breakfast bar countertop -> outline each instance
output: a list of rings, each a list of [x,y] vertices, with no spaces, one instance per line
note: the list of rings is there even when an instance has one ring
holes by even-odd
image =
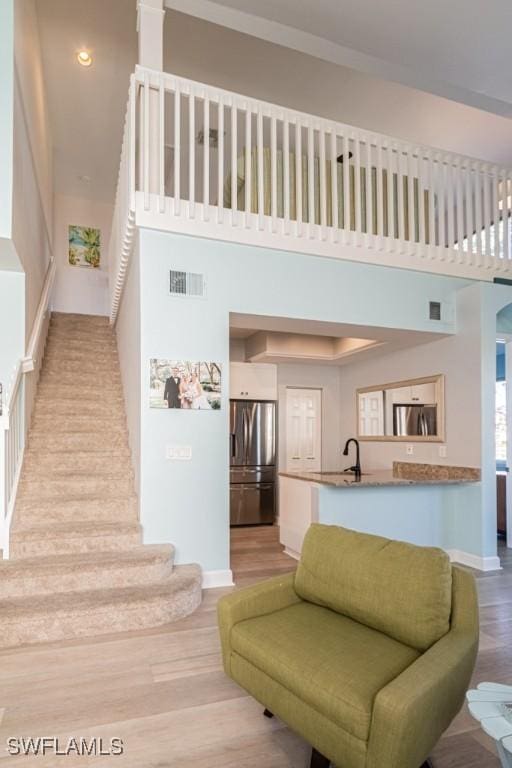
[[[336,471],[329,471],[313,472],[309,471],[297,472],[279,472],[280,476],[306,481],[338,488],[361,488],[391,486],[433,485],[452,485],[480,482],[480,469],[470,467],[454,467],[443,465],[423,464],[408,462],[394,462],[392,470],[373,470],[363,471],[361,478],[357,480],[353,473]]]

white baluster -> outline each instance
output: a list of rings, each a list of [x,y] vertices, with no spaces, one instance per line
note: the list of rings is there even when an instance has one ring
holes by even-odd
[[[338,243],[339,227],[338,204],[338,181],[337,144],[336,126],[333,124],[330,131],[330,151],[331,193],[331,213],[332,235],[332,239],[334,243]]]
[[[472,263],[473,259],[473,239],[474,229],[473,206],[473,186],[474,182],[472,170],[469,160],[467,160],[465,168],[465,207],[466,211],[465,226],[466,239],[467,243],[466,250],[467,254],[466,259],[466,263]],[[481,244],[480,238],[477,238],[477,243]]]
[[[319,160],[320,168],[319,172],[320,192],[319,203],[320,201],[320,213],[321,239],[325,240],[327,235],[326,226],[327,222],[326,209],[326,196],[327,190],[326,167],[326,157],[325,146],[326,136],[323,123],[319,130]]]
[[[210,196],[209,192],[210,178],[210,104],[208,95],[205,94],[203,102],[203,137],[204,135],[203,147],[203,221],[209,221],[209,206]]]
[[[145,71],[144,76],[143,101],[143,139],[142,143],[143,159],[143,182],[144,208],[147,212],[150,207],[149,167],[150,140],[149,123],[150,114],[149,99],[150,94],[149,79],[149,75]]]
[[[420,256],[424,259],[426,250],[426,234],[425,211],[425,194],[424,171],[424,154],[422,148],[417,148],[418,178],[418,221],[419,243],[419,248]]]
[[[258,180],[258,226],[261,231],[264,227],[264,172],[263,141],[263,117],[261,105],[259,103],[257,117],[257,158]]]
[[[189,95],[189,218],[195,218],[195,97],[191,87]]]
[[[361,185],[361,164],[360,141],[357,135],[353,135],[354,151],[354,167],[355,181],[354,188],[355,228],[355,245],[361,245],[362,227],[362,208]]]
[[[237,164],[238,152],[237,147],[238,143],[237,134],[237,118],[238,112],[236,100],[233,98],[231,109],[231,209],[232,225],[236,227],[237,221],[238,195],[238,190],[237,186],[238,182],[238,171]]]
[[[453,160],[450,154],[445,159],[445,176],[447,216],[447,237],[448,257],[451,262],[455,261],[454,245],[455,241],[454,225],[455,209],[454,172]]]
[[[218,186],[217,191],[217,221],[219,224],[223,223],[224,201],[224,99],[221,93],[219,97],[218,108],[218,169],[217,173],[218,175],[217,182]]]
[[[271,120],[271,214],[272,220],[271,224],[272,232],[277,232],[277,123],[275,113],[272,111]]]
[[[344,242],[349,242],[351,237],[350,228],[350,196],[350,153],[348,136],[345,128],[342,140],[342,154],[343,162],[342,166],[343,178],[343,232]]]
[[[366,152],[365,156],[366,164],[366,179],[365,190],[366,212],[366,236],[365,240],[367,247],[372,243],[373,233],[373,182],[372,159],[372,142],[370,136],[366,135]]]
[[[158,150],[159,188],[159,212],[162,213],[165,211],[165,121],[165,90],[162,76],[160,73],[158,84],[158,108],[159,122],[158,139],[159,143]]]
[[[287,114],[286,112],[283,121],[283,204],[284,224],[283,228],[284,234],[289,234],[290,230],[290,201],[291,197],[290,182],[290,161],[289,138],[289,122]]]
[[[483,262],[482,258],[483,252],[483,232],[482,209],[482,191],[483,177],[481,165],[476,162],[472,173],[473,187],[474,191],[473,202],[471,209],[473,212],[473,219],[469,228],[470,233],[475,233],[476,237],[476,242],[477,262],[480,266]]]
[[[308,183],[308,234],[311,239],[313,236],[315,221],[315,191],[314,187],[315,183],[314,141],[314,130],[310,123],[307,128],[308,146],[307,161]]]
[[[378,248],[382,250],[384,246],[384,195],[385,193],[383,187],[383,167],[382,144],[380,137],[378,135],[376,140],[377,152],[377,199],[376,203],[377,207],[377,232],[379,240]]]
[[[509,191],[511,191],[511,183],[505,170],[502,177],[502,211],[503,247],[503,257],[506,263],[505,265],[508,269],[511,257],[510,248],[510,221],[509,198]]]
[[[174,98],[174,211],[175,215],[179,215],[181,206],[181,186],[180,188],[181,174],[181,94],[178,82],[175,87]]]
[[[455,181],[456,185],[457,209],[457,233],[456,237],[458,248],[457,260],[459,264],[464,262],[464,254],[463,243],[465,234],[464,227],[464,208],[463,185],[463,170],[459,157],[457,160],[456,173],[456,177]]]
[[[250,225],[250,218],[252,211],[252,109],[251,105],[247,101],[246,106],[245,129],[245,225],[247,229]]]
[[[302,236],[302,207],[303,203],[302,192],[302,131],[298,116],[297,115],[295,126],[295,150],[296,182],[295,186],[296,190],[296,228],[297,236]]]
[[[394,181],[395,171],[398,175],[398,159],[391,143],[387,143],[387,185],[388,219],[388,231],[387,250],[392,251],[396,245],[392,242],[395,236],[399,237],[399,233],[395,232],[395,206]],[[397,193],[399,188],[398,178],[397,180]]]

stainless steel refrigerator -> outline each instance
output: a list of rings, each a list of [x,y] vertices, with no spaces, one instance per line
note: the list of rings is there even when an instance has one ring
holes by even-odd
[[[412,405],[406,405],[394,404],[393,409],[393,434],[396,436],[433,436],[437,435],[437,409],[436,405],[428,405],[424,404]]]
[[[244,525],[273,524],[275,519],[276,427],[276,402],[230,400],[230,522],[231,526]]]

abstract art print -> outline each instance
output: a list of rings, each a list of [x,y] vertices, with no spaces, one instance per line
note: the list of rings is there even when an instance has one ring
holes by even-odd
[[[100,230],[95,228],[73,225],[69,225],[68,234],[68,260],[70,265],[83,267],[96,268],[100,267]]]
[[[157,359],[150,359],[150,407],[189,410],[217,410],[221,408],[221,389],[222,377],[220,364],[213,362],[196,362],[179,360]]]

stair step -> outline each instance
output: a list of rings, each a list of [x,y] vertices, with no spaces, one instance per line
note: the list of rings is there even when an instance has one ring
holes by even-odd
[[[68,477],[49,477],[43,472],[43,477],[35,477],[32,473],[22,478],[19,485],[18,497],[20,501],[32,499],[40,500],[47,499],[55,500],[60,498],[66,500],[85,498],[98,498],[102,499],[119,498],[130,498],[133,494],[133,480],[130,474],[116,477],[103,476],[99,477],[69,473]]]
[[[35,434],[41,430],[53,434],[64,432],[107,432],[113,434],[126,434],[127,431],[124,418],[114,414],[102,414],[95,416],[77,413],[56,415],[39,412],[33,416],[31,428]]]
[[[115,417],[124,423],[125,412],[123,400],[119,398],[114,402],[105,401],[98,398],[83,399],[81,393],[78,398],[57,400],[53,397],[38,395],[34,411],[34,417],[45,416],[72,416],[76,415],[89,416]]]
[[[96,589],[106,589],[154,584],[169,577],[173,570],[174,549],[173,545],[141,545],[122,552],[116,551],[81,553],[0,561],[0,600],[7,598],[68,592],[81,592]]]
[[[141,544],[141,532],[140,525],[135,522],[116,521],[106,522],[89,521],[67,522],[60,522],[52,525],[47,522],[42,525],[33,525],[29,527],[19,527],[16,523],[11,532],[10,554],[11,558],[22,558],[61,554],[69,554],[81,552],[106,551],[121,551]]]
[[[117,370],[119,366],[117,353],[102,350],[94,351],[87,350],[83,351],[78,350],[72,351],[58,349],[60,350],[49,350],[44,356],[44,364],[47,368],[57,364],[61,369],[64,365],[69,366],[74,363],[82,369],[87,370],[90,363],[94,364],[96,370],[106,371]]]
[[[81,327],[90,326],[110,328],[109,317],[105,315],[94,315],[74,313],[52,312],[51,319],[51,324],[69,326],[67,325],[79,324]]]
[[[81,360],[64,358],[62,359],[49,356],[44,359],[43,367],[44,373],[62,373],[67,372],[76,374],[78,378],[75,382],[75,386],[79,387],[81,376],[85,374],[97,374],[101,376],[115,375],[120,380],[119,367],[117,361],[102,359],[97,360],[89,356]]]
[[[62,386],[65,385],[78,397],[83,389],[91,386],[98,387],[102,390],[106,387],[110,389],[115,388],[121,393],[121,380],[119,371],[114,370],[110,371],[86,370],[77,371],[61,368],[57,365],[52,363],[51,367],[43,365],[41,372],[41,377],[40,381],[44,384],[58,385]]]
[[[116,520],[133,523],[137,523],[138,507],[137,497],[133,494],[129,497],[122,499],[118,498],[104,499],[100,498],[52,499],[17,499],[15,517],[15,527],[18,531],[40,525],[47,526],[63,523],[88,522],[94,523],[111,522]]]
[[[176,567],[171,575],[158,584],[123,588],[93,590],[85,592],[6,599],[0,601],[0,613],[2,620],[0,627],[0,646],[5,648],[23,644],[31,644],[80,637],[85,637],[161,626],[192,613],[201,602],[201,571],[198,565],[185,565]]]
[[[68,471],[82,471],[97,474],[116,474],[131,469],[130,452],[127,447],[119,448],[115,450],[105,451],[100,448],[94,451],[40,451],[29,448],[25,451],[23,468],[28,470],[44,468],[48,470],[60,472],[67,474]]]
[[[47,434],[43,431],[39,432],[30,431],[28,439],[28,448],[36,450],[63,451],[69,450],[72,451],[94,451],[100,445],[103,450],[115,449],[122,448],[127,449],[127,439],[125,431],[113,434],[108,432],[102,433],[98,431],[80,432],[61,432],[54,434]]]
[[[78,340],[74,338],[70,338],[65,334],[52,331],[48,335],[45,353],[56,352],[63,350],[68,353],[79,352],[86,352],[93,353],[100,352],[117,354],[117,347],[115,335],[111,334],[96,338],[90,338],[86,337]]]
[[[94,452],[81,451],[47,452],[28,450],[24,454],[23,473],[37,473],[44,470],[53,478],[67,477],[70,472],[86,476],[107,475],[113,477],[124,476],[128,473],[133,476],[131,468],[130,453],[127,448],[116,452],[99,450]]]
[[[113,403],[124,402],[120,382],[106,383],[101,384],[95,381],[94,377],[91,377],[89,382],[81,380],[80,385],[79,397],[77,398],[76,380],[73,382],[60,381],[60,377],[52,375],[41,378],[38,385],[38,393],[37,398],[41,397],[45,399],[53,398],[56,402],[65,400],[73,402],[85,401]]]

